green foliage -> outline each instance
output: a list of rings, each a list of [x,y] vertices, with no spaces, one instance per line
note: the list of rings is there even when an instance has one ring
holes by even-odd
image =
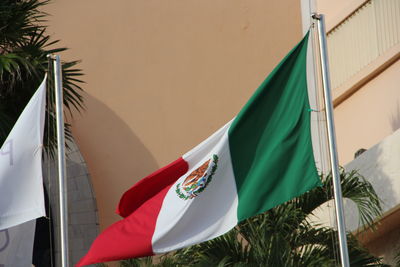
[[[120,262],[120,267],[173,267],[177,266],[175,259],[167,254],[168,255],[160,256],[159,258],[155,259],[151,257],[146,257],[139,259],[131,259],[125,260]]]
[[[400,249],[399,249],[394,259],[394,260],[396,264],[395,266],[398,267],[400,267]]]
[[[314,189],[303,195],[276,207],[264,213],[246,220],[242,222],[231,231],[224,235],[209,241],[177,251],[164,257],[168,258],[176,264],[167,266],[196,266],[200,267],[219,266],[290,266],[294,267],[301,266],[336,266],[339,260],[338,251],[337,232],[332,228],[310,223],[309,218],[318,207],[332,199],[332,176],[322,177],[323,186]],[[347,172],[341,169],[341,183],[344,197],[349,199],[356,204],[360,215],[360,226],[372,227],[374,219],[382,213],[379,199],[370,183],[355,171]],[[373,256],[361,246],[357,239],[351,233],[347,233],[350,262],[350,266],[385,266],[379,258]],[[148,258],[144,260],[139,259],[133,260],[136,265],[120,265],[124,266],[151,266],[151,260]],[[143,261],[147,265],[139,265]]]
[[[360,226],[369,227],[375,227],[373,222],[376,217],[380,216],[382,208],[381,209],[380,201],[371,184],[355,170],[346,173],[342,167],[340,173],[342,192],[343,197],[349,199],[355,203],[358,211],[359,212]],[[327,177],[323,177],[323,186],[314,189],[300,197],[296,198],[289,202],[295,204],[298,208],[302,210],[304,215],[308,216],[312,212],[321,205],[326,202],[333,199],[333,189],[332,176],[328,175]]]
[[[47,54],[63,52],[67,48],[55,48],[58,40],[50,41],[50,36],[46,34],[45,18],[46,14],[39,9],[48,4],[49,0],[2,0],[0,4],[0,143],[2,144],[22,111],[41,82],[49,66]],[[80,94],[82,81],[78,78],[83,75],[80,69],[76,69],[77,61],[63,62],[62,66],[63,80],[64,105],[70,112],[73,108],[80,111],[83,107],[83,100]],[[55,145],[55,117],[53,89],[48,86],[48,100],[46,112],[46,127],[44,140],[50,140],[45,145],[49,152],[52,152]],[[71,138],[70,125],[65,124],[67,138]],[[49,86],[53,81],[49,76]]]

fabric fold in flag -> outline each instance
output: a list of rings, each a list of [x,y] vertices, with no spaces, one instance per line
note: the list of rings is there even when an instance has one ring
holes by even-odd
[[[45,216],[42,170],[42,145],[44,126],[46,96],[46,77],[41,84],[24,109],[18,119],[1,148],[0,153],[0,230],[6,229],[17,225],[40,217]]]
[[[174,162],[141,180],[122,196],[117,211],[124,218],[109,227],[97,237],[89,251],[76,266],[81,266],[108,261],[147,256],[171,251],[209,240],[226,233],[241,221],[258,214],[308,191],[321,184],[315,164],[310,128],[310,108],[307,87],[306,61],[308,38],[308,33],[304,38],[281,62],[264,81],[237,116],[200,144]]]

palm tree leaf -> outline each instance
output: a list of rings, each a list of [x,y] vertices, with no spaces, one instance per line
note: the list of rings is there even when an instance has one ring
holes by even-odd
[[[50,53],[58,53],[66,50],[66,48],[53,48],[58,40],[51,41],[44,24],[46,14],[39,9],[48,3],[48,0],[27,0],[21,1],[5,0],[0,3],[0,104],[2,111],[0,126],[0,143],[4,141],[19,115],[42,80],[45,73],[49,68],[49,62],[46,56]],[[82,71],[75,67],[80,61],[63,62],[63,77],[64,105],[72,116],[72,110],[80,111],[84,108],[83,98],[80,94],[82,80],[75,78],[82,75]],[[52,78],[50,74],[48,90],[48,100],[46,110],[45,140],[49,138],[45,147],[50,156],[54,155],[54,149],[56,145],[55,137],[54,94]],[[65,123],[65,135],[68,140],[72,140],[70,125]]]

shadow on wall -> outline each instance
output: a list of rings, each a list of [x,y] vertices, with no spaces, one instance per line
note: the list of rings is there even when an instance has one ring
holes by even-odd
[[[400,106],[399,102],[397,102],[396,111],[392,114],[391,115],[390,122],[392,129],[392,131],[395,131],[400,128]]]
[[[75,142],[68,141],[69,148],[66,152],[66,172],[68,211],[68,224],[69,256],[71,261],[75,262],[84,255],[99,232],[97,213],[96,199],[92,189],[91,179],[87,169],[86,164]],[[56,159],[52,159],[46,158],[43,164],[43,171],[46,195],[46,213],[48,218],[41,218],[37,220],[35,239],[33,263],[37,266],[60,266],[60,228],[59,205],[59,192],[58,169]]]
[[[99,210],[100,229],[103,229],[121,218],[115,214],[115,209],[122,194],[134,184],[145,176],[160,168],[155,159],[150,152],[132,130],[118,115],[102,102],[90,95],[84,94],[85,99],[86,109],[81,115],[77,114],[72,121],[73,125],[73,133],[90,172]],[[145,119],[145,113],[142,118]]]
[[[91,96],[86,95],[85,100],[87,109],[84,113],[75,115],[74,127],[73,131],[76,142],[68,142],[69,149],[66,153],[67,183],[68,200],[70,261],[73,265],[86,254],[92,243],[99,233],[99,221],[103,223],[103,228],[121,218],[113,213],[122,193],[147,174],[159,168],[155,160],[143,144],[123,121],[105,105]],[[48,214],[52,222],[52,232],[49,237],[49,230],[48,219],[44,219],[47,224],[43,227],[45,234],[37,235],[40,240],[38,244],[43,246],[43,240],[52,239],[53,247],[44,249],[37,261],[41,261],[40,266],[52,266],[49,255],[54,254],[53,262],[57,267],[60,263],[60,251],[58,203],[57,163],[53,160],[47,160],[44,166],[44,175],[52,212]],[[38,246],[37,251],[42,247]]]

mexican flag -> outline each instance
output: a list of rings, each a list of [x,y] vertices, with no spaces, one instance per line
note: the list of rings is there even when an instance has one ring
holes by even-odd
[[[307,87],[306,62],[308,34],[302,41],[286,56],[261,85],[237,116],[200,144],[177,160],[141,180],[122,196],[117,211],[124,219],[113,224],[97,237],[87,255],[76,265],[81,266],[101,262],[153,255],[167,252],[209,240],[226,233],[241,221],[265,211],[304,193],[320,184],[314,158],[310,127],[311,112]]]

